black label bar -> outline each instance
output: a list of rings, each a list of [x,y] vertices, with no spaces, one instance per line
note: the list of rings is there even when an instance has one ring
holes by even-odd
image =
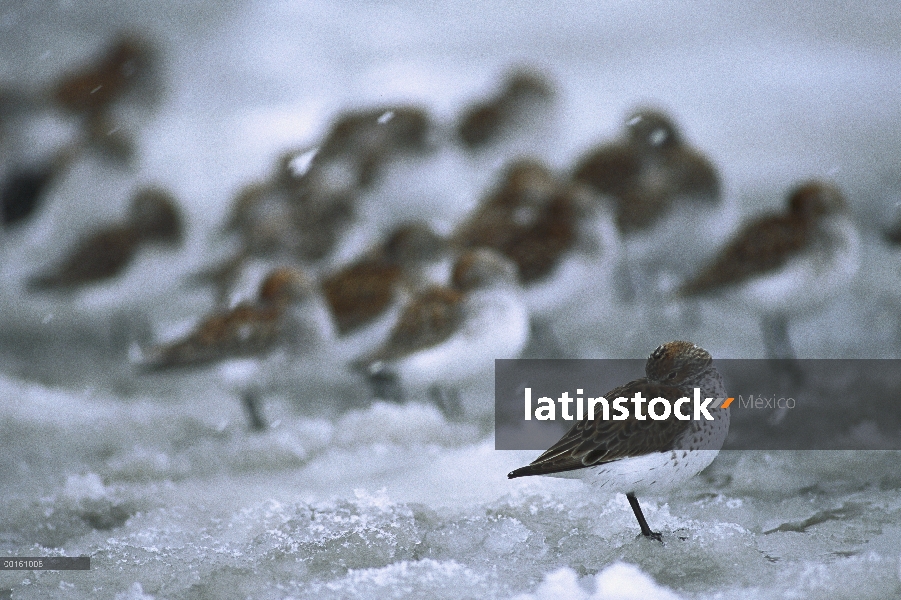
[[[90,570],[90,557],[83,556],[81,557],[6,557],[0,558],[0,570]]]

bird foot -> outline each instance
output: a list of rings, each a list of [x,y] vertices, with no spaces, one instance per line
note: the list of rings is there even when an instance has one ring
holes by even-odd
[[[242,395],[242,402],[247,413],[249,421],[250,430],[254,432],[262,432],[267,430],[268,424],[263,416],[259,398],[257,393],[253,391],[245,391]]]
[[[661,533],[657,532],[650,532],[646,534],[642,533],[640,536],[646,539],[654,540],[662,544],[664,543],[662,537]]]

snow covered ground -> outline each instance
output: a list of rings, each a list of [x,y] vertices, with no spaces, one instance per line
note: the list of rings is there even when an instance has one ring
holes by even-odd
[[[727,197],[745,215],[779,205],[788,186],[808,176],[829,176],[845,190],[864,233],[864,262],[858,277],[836,304],[792,324],[793,340],[801,357],[899,358],[900,256],[882,244],[877,233],[901,203],[901,6],[894,2],[840,3],[450,2],[435,7],[408,1],[211,2],[185,5],[160,2],[0,2],[0,85],[37,85],[91,56],[123,27],[141,31],[161,44],[166,91],[154,113],[128,115],[140,134],[137,167],[126,171],[93,159],[82,161],[54,188],[36,220],[0,239],[0,556],[90,555],[92,571],[0,571],[0,589],[17,598],[882,598],[901,596],[901,473],[896,452],[723,452],[706,472],[672,495],[641,498],[647,518],[668,542],[662,545],[641,539],[625,497],[598,495],[575,481],[535,478],[508,481],[505,473],[532,460],[536,453],[494,451],[492,381],[477,381],[463,391],[467,417],[452,423],[426,401],[370,404],[360,383],[326,355],[279,374],[265,407],[271,430],[252,434],[233,391],[211,373],[136,378],[126,359],[132,332],[146,327],[164,332],[207,311],[209,294],[179,286],[181,277],[210,261],[231,197],[243,184],[266,175],[280,150],[313,143],[340,109],[402,101],[422,103],[446,126],[466,103],[493,92],[508,66],[524,64],[540,67],[558,83],[554,126],[530,147],[556,168],[565,169],[592,144],[616,135],[628,110],[648,103],[671,111],[689,139],[720,165]],[[118,217],[136,186],[159,183],[177,195],[189,217],[189,243],[179,254],[145,253],[123,279],[62,301],[28,296],[22,278],[46,264],[92,222]],[[655,303],[608,305],[591,296],[573,299],[552,318],[570,356],[643,358],[663,340],[690,339],[718,357],[763,357],[758,323],[731,304],[706,303],[693,319]],[[384,183],[362,200],[363,237],[411,215],[450,225],[471,207],[494,178],[501,159],[490,155],[473,158],[445,144],[435,154],[393,167]],[[24,133],[24,148],[66,133],[60,119],[47,116]]]

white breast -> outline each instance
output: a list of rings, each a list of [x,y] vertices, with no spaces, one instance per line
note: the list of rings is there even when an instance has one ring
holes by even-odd
[[[431,348],[417,352],[396,362],[394,366],[405,385],[418,386],[444,381],[460,381],[482,373],[490,373],[493,368],[495,359],[517,358],[527,342],[529,330],[528,314],[517,290],[513,289],[491,289],[473,292],[465,302],[463,320],[459,329],[446,341]]]
[[[817,307],[828,301],[844,288],[857,272],[860,252],[859,236],[856,227],[849,217],[842,215],[826,220],[818,230],[816,238],[808,250],[791,259],[785,266],[777,271],[752,279],[730,294],[730,299],[763,313],[799,314]]]

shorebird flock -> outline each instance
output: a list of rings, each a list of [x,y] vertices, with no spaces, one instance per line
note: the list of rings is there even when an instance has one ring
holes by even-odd
[[[253,429],[266,429],[258,372],[282,361],[299,361],[312,354],[332,353],[335,368],[359,374],[375,398],[397,401],[414,398],[435,403],[451,419],[460,417],[459,388],[474,377],[491,381],[494,358],[551,357],[567,342],[556,338],[553,321],[561,309],[580,316],[569,300],[580,293],[602,294],[625,307],[647,304],[682,306],[717,296],[760,318],[767,357],[794,358],[790,327],[796,315],[818,310],[839,298],[858,269],[860,237],[842,190],[826,179],[801,180],[785,192],[785,210],[732,223],[715,159],[693,145],[675,117],[655,107],[640,107],[625,116],[620,135],[586,148],[568,165],[557,169],[531,154],[511,152],[518,140],[542,130],[554,108],[557,86],[545,73],[519,67],[502,79],[494,95],[460,108],[453,123],[438,123],[423,105],[368,106],[337,114],[316,142],[281,151],[265,180],[247,182],[233,199],[219,234],[234,241],[232,254],[214,259],[182,284],[209,288],[210,305],[196,307],[197,325],[183,337],[146,342],[131,359],[136,378],[164,371],[219,369],[245,403]],[[151,107],[159,101],[160,67],[152,42],[125,34],[87,63],[35,90],[0,90],[0,142],[5,166],[0,184],[0,228],[10,231],[40,217],[49,190],[64,180],[72,165],[90,153],[124,167],[140,159],[134,133],[115,121],[123,103]],[[601,486],[627,493],[644,536],[660,538],[646,524],[634,494],[678,482],[704,469],[724,442],[729,413],[714,426],[703,431],[686,422],[582,422],[531,464],[509,475],[582,475]],[[147,187],[136,192],[123,222],[92,230],[56,262],[22,282],[27,294],[55,295],[62,303],[73,293],[119,277],[147,245],[158,245],[176,254],[189,232],[177,200],[163,188]],[[500,152],[509,156],[467,215],[449,227],[413,210],[348,259],[348,240],[361,238],[361,202],[398,163],[411,170],[438,148],[452,145],[471,156],[474,168]],[[649,356],[646,376],[611,393],[629,396],[633,389],[647,389],[646,396],[680,394],[696,384],[726,396],[709,353],[689,342],[666,342]],[[21,163],[15,153],[15,124],[49,110],[71,119],[79,133],[72,142],[44,151],[39,161]],[[707,264],[696,264],[691,246],[725,229]]]

